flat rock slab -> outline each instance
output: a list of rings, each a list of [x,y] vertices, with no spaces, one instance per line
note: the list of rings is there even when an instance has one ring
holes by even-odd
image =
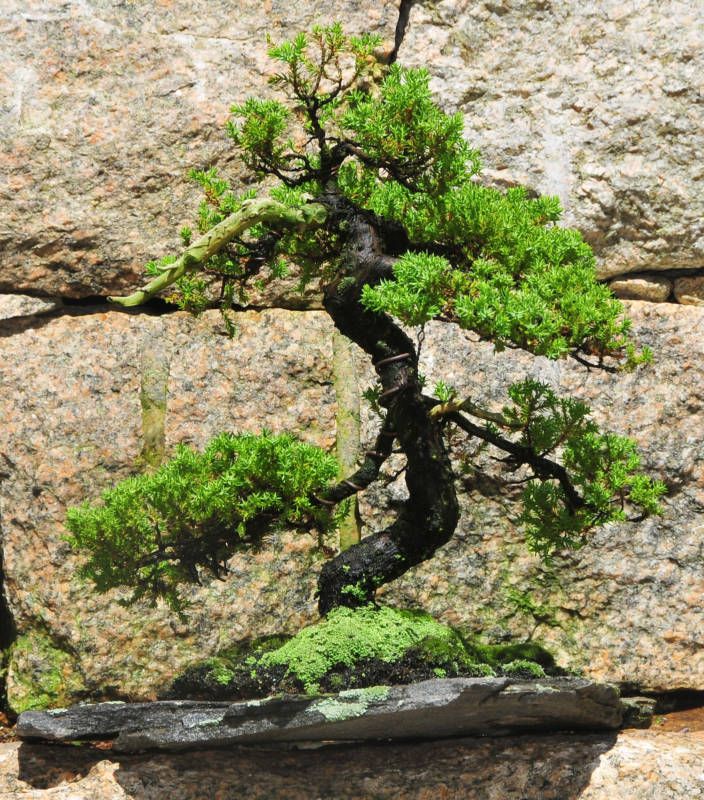
[[[622,718],[621,701],[614,687],[573,678],[523,681],[504,678],[458,678],[427,681],[411,685],[348,690],[335,695],[313,697],[287,696],[235,703],[184,701],[165,701],[150,703],[107,703],[79,705],[66,709],[23,712],[15,730],[20,738],[59,741],[115,738],[115,751],[171,750],[273,742],[408,739],[476,735],[505,735],[522,731],[593,730],[618,728]]]

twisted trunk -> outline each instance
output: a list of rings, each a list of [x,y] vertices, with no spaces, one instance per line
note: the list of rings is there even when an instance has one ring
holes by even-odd
[[[387,528],[369,536],[325,564],[318,581],[319,609],[322,615],[338,606],[357,606],[371,601],[377,588],[397,578],[413,566],[431,557],[454,533],[459,514],[453,475],[439,421],[430,417],[419,383],[417,354],[413,341],[387,316],[367,311],[361,304],[362,287],[390,274],[390,261],[383,253],[379,234],[372,219],[351,210],[346,221],[348,234],[344,270],[325,291],[324,306],[338,329],[370,355],[382,385],[381,405],[387,409],[386,423],[379,437],[388,437],[383,452],[387,455],[394,438],[407,458],[406,480],[409,496],[395,522]]]

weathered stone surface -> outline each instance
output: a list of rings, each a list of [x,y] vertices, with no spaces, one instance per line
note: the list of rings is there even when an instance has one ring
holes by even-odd
[[[632,436],[638,442],[646,469],[666,481],[670,489],[662,515],[638,524],[610,525],[595,532],[581,551],[560,553],[550,568],[528,553],[520,533],[512,522],[518,516],[521,487],[507,484],[514,478],[485,456],[478,459],[489,470],[487,479],[467,474],[462,479],[462,518],[455,536],[437,555],[390,586],[385,597],[399,605],[419,605],[451,624],[496,638],[535,636],[555,652],[561,665],[583,671],[594,680],[632,681],[653,689],[704,688],[704,578],[701,567],[704,550],[704,450],[701,433],[704,428],[704,310],[696,307],[632,302],[627,304],[637,340],[654,351],[654,365],[631,374],[590,374],[576,363],[532,359],[518,352],[494,353],[491,346],[474,342],[459,330],[438,324],[428,327],[422,369],[430,386],[442,378],[479,403],[500,410],[507,385],[530,374],[592,404],[596,420],[611,430]],[[401,477],[386,493],[374,487],[363,494],[362,517],[369,523],[390,518],[389,503],[406,491]],[[455,448],[456,455],[476,449],[458,436]],[[526,613],[526,603],[535,603],[535,614]],[[368,442],[373,421],[367,420]]]
[[[447,109],[464,113],[467,138],[484,153],[485,175],[499,185],[524,184],[540,192],[559,195],[566,210],[565,221],[581,229],[600,256],[601,275],[608,277],[627,272],[704,266],[704,193],[701,188],[704,175],[699,156],[704,146],[702,103],[704,67],[704,5],[678,0],[585,3],[580,0],[501,0],[478,3],[465,0],[414,3],[398,61],[406,65],[428,67],[435,95]]]
[[[675,281],[674,288],[674,293],[677,300],[681,303],[687,305],[704,306],[704,276],[689,277],[680,278]]]
[[[249,552],[233,559],[230,580],[192,591],[193,609],[185,623],[164,608],[124,608],[116,604],[117,595],[98,597],[75,575],[76,562],[63,539],[65,510],[149,464],[162,446],[167,455],[181,442],[200,447],[219,431],[292,430],[309,441],[331,449],[335,432],[329,329],[322,314],[269,311],[238,314],[239,335],[232,341],[225,336],[217,312],[195,319],[183,313],[153,316],[114,312],[35,319],[20,325],[11,320],[0,343],[2,350],[2,425],[0,429],[1,517],[4,557],[4,588],[20,637],[10,662],[7,691],[16,710],[30,709],[41,696],[57,706],[72,702],[63,692],[70,685],[74,698],[95,690],[126,696],[147,696],[188,659],[248,637],[298,629],[312,619],[316,558],[312,536],[286,535],[270,538],[259,553]]]
[[[260,742],[435,738],[465,735],[501,735],[524,730],[597,730],[618,728],[623,717],[618,692],[612,687],[575,679],[513,681],[506,678],[458,678],[426,681],[412,685],[351,690],[319,698],[287,697],[227,704],[168,701],[146,704],[108,703],[48,711],[28,711],[20,715],[15,732],[21,737],[63,741],[116,738],[114,747],[121,753],[153,749],[177,750]]]
[[[266,32],[280,39],[318,23],[342,19],[350,32],[373,31],[383,35],[387,52],[392,48],[399,4],[386,0],[374,4],[345,0],[287,3],[253,0],[233,4],[227,0],[178,0],[162,3],[110,3],[97,0],[61,4],[47,0],[5,0],[0,11],[4,67],[0,82],[0,236],[4,251],[0,291],[31,291],[73,297],[116,293],[140,279],[144,262],[178,246],[178,229],[193,222],[199,195],[185,178],[189,169],[221,164],[237,182],[242,177],[222,129],[232,104],[250,95],[262,94],[274,67],[266,56]]]
[[[8,321],[2,331],[3,387],[0,438],[5,589],[21,638],[10,660],[9,693],[17,711],[29,708],[42,696],[53,705],[66,705],[86,696],[148,698],[186,664],[246,638],[295,631],[315,618],[314,586],[321,559],[310,537],[290,535],[266,542],[260,551],[236,556],[228,581],[192,591],[193,604],[184,622],[163,608],[117,606],[117,594],[99,598],[75,577],[76,561],[62,540],[64,511],[140,468],[162,445],[167,456],[179,441],[201,445],[218,430],[288,429],[329,448],[335,432],[331,331],[325,315],[313,312],[238,313],[240,336],[232,341],[223,335],[215,312],[196,320],[182,314],[159,316],[115,312]],[[561,555],[550,570],[529,555],[515,525],[518,489],[494,471],[489,480],[463,477],[463,520],[455,537],[437,556],[390,587],[385,597],[399,606],[422,606],[449,622],[500,641],[508,635],[524,638],[538,625],[535,635],[557,651],[559,661],[599,680],[624,680],[657,689],[704,688],[702,577],[704,486],[701,435],[704,424],[704,310],[695,307],[630,303],[636,334],[655,351],[655,365],[629,376],[588,375],[583,368],[507,353],[497,356],[450,326],[430,325],[423,349],[423,368],[430,386],[440,377],[490,406],[501,406],[505,385],[530,373],[586,398],[610,427],[635,436],[644,450],[646,466],[673,487],[663,518],[599,531],[581,552]],[[402,478],[387,492],[371,490],[364,494],[363,513],[369,525],[391,517],[389,501],[402,495]],[[517,606],[517,591],[543,607],[541,624]],[[147,415],[139,400],[144,389],[153,399]],[[359,383],[364,388],[371,379],[366,363]]]
[[[179,227],[192,223],[197,197],[185,178],[189,169],[220,163],[237,184],[243,177],[221,130],[231,105],[250,94],[261,94],[272,68],[266,57],[265,32],[281,37],[319,22],[341,19],[349,31],[378,31],[391,51],[399,2],[366,3],[339,0],[298,4],[243,2],[234,15],[226,0],[117,5],[91,0],[77,4],[8,0],[0,12],[6,67],[0,79],[0,238],[4,249],[0,291],[23,291],[74,297],[118,293],[141,278],[142,263],[177,246]],[[520,182],[542,191],[559,194],[567,207],[566,221],[581,228],[600,253],[603,276],[647,269],[704,267],[700,154],[702,147],[702,8],[684,0],[553,4],[536,0],[490,3],[446,0],[414,4],[400,54],[401,63],[429,67],[436,95],[447,108],[465,113],[468,137],[483,150],[487,177],[501,186]]]
[[[669,298],[673,288],[673,281],[667,278],[651,275],[634,275],[614,280],[608,284],[615,296],[621,299],[626,299],[656,302],[665,302]]]
[[[48,313],[61,307],[61,300],[50,300],[22,295],[4,295],[0,294],[0,320],[3,320],[20,317],[33,316]]]
[[[623,726],[635,728],[648,728],[651,726],[657,704],[657,700],[650,697],[637,697],[622,698],[623,713]]]
[[[704,796],[704,734],[631,731],[619,734],[548,735],[367,745],[284,752],[247,748],[179,754],[125,755],[93,749],[10,743],[0,745],[0,797],[33,800],[164,800],[200,800],[208,798],[245,796],[254,800],[399,800],[507,800],[515,798],[530,800],[696,800]]]

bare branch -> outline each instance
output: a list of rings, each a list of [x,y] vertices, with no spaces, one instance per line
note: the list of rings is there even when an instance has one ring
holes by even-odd
[[[328,506],[336,505],[343,500],[365,489],[378,478],[381,466],[391,454],[395,435],[391,429],[387,419],[383,425],[376,438],[374,445],[371,450],[366,451],[363,463],[355,473],[326,490],[321,496],[314,499],[319,503]]]
[[[497,412],[492,412],[482,408],[474,403],[469,397],[464,400],[454,399],[444,403],[440,403],[434,406],[430,411],[430,417],[437,418],[450,415],[460,411],[465,411],[473,416],[493,423],[501,427],[511,430],[517,430],[523,426],[519,423],[514,422]]]

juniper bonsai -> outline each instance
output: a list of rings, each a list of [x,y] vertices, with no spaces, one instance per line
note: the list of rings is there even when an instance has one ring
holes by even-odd
[[[369,604],[377,589],[429,558],[452,537],[460,516],[447,434],[458,431],[495,449],[525,483],[521,520],[529,547],[546,557],[559,548],[581,546],[596,525],[656,513],[664,485],[641,474],[633,441],[598,429],[583,401],[559,397],[551,387],[530,378],[512,386],[503,412],[482,408],[441,381],[430,394],[419,372],[418,349],[409,330],[435,319],[472,331],[501,349],[513,346],[552,359],[571,357],[591,369],[632,369],[650,356],[633,348],[622,307],[596,279],[594,256],[578,232],[557,225],[562,210],[556,197],[532,197],[522,187],[502,191],[479,184],[479,156],[463,139],[461,115],[446,115],[431,99],[427,71],[379,63],[374,53],[380,43],[375,36],[348,37],[335,24],[269,47],[279,71],[269,80],[285,100],[252,98],[234,108],[227,132],[258,187],[239,196],[214,168],[192,173],[206,194],[198,215],[198,234],[183,229],[184,252],[146,265],[151,281],[130,296],[110,298],[123,306],[136,306],[168,289],[170,299],[197,313],[208,306],[214,283],[231,334],[235,330],[228,312],[255,281],[267,283],[295,271],[303,285],[315,278],[322,288],[324,307],[337,329],[370,356],[379,381],[369,394],[381,417],[376,439],[355,473],[335,483],[336,465],[330,456],[291,437],[221,435],[202,455],[181,447],[174,460],[153,473],[134,478],[103,494],[103,503],[72,509],[67,520],[74,543],[89,554],[85,570],[102,590],[125,584],[178,605],[178,586],[208,574],[222,576],[235,549],[255,540],[274,525],[333,530],[346,500],[374,483],[394,448],[405,454],[408,497],[394,522],[325,562],[318,580],[319,613]]]

